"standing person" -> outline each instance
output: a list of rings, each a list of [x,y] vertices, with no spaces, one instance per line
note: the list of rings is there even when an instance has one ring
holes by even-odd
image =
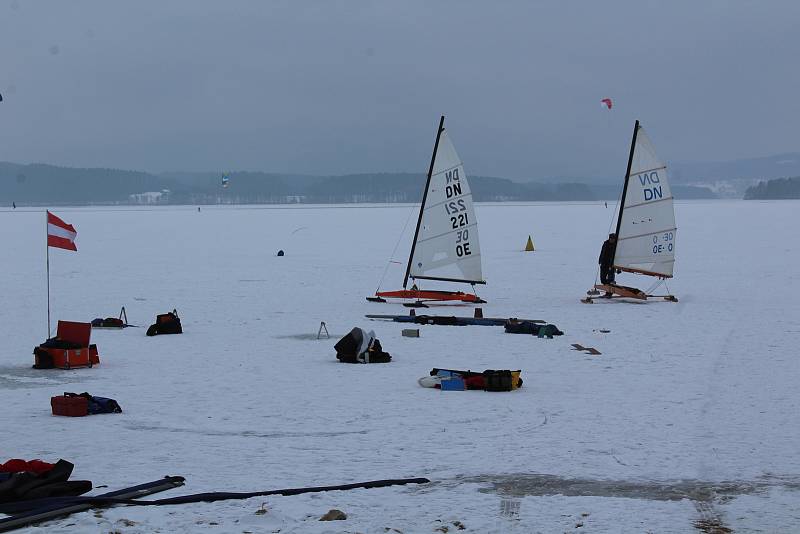
[[[602,247],[598,262],[600,266],[600,279],[602,284],[609,285],[614,285],[615,281],[615,275],[613,267],[613,263],[617,240],[616,234],[612,233],[603,244]]]

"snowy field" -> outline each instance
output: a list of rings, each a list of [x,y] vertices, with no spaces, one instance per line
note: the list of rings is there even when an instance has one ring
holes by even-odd
[[[102,364],[92,369],[39,371],[31,369],[33,347],[46,336],[45,225],[41,210],[0,211],[0,237],[3,242],[1,323],[5,340],[0,353],[0,458],[68,459],[77,465],[73,476],[115,489],[170,475],[186,476],[187,485],[158,497],[208,491],[251,491],[405,477],[428,477],[432,484],[155,508],[118,508],[66,518],[26,532],[280,532],[284,533],[591,532],[691,532],[723,526],[738,532],[787,532],[800,528],[800,362],[800,288],[797,202],[679,202],[676,274],[669,287],[680,303],[578,302],[593,282],[598,252],[612,217],[612,208],[597,204],[477,205],[487,286],[479,288],[485,316],[542,319],[558,325],[566,335],[552,340],[505,334],[500,327],[422,326],[420,339],[401,337],[402,324],[366,321],[366,313],[407,313],[399,304],[368,304],[409,216],[395,260],[405,263],[417,210],[409,206],[164,208],[160,209],[66,208],[53,211],[78,229],[78,253],[51,250],[53,319],[82,320],[116,315],[124,304],[131,323],[145,327],[93,332]],[[416,385],[432,368],[521,369],[525,387],[512,393],[441,392]],[[336,362],[333,344],[354,325],[374,330],[394,361],[384,365],[347,365]],[[125,413],[76,419],[50,416],[49,398],[66,390],[117,398]],[[157,315],[175,307],[183,320],[184,335],[147,338],[144,331]],[[382,289],[399,289],[405,265],[391,264]],[[317,522],[331,507],[347,512],[347,521]],[[651,279],[621,274],[619,282],[647,288]],[[571,350],[571,342],[596,347],[603,355],[590,356]],[[431,308],[432,313],[470,315],[471,307]],[[332,339],[315,340],[320,321],[326,321]],[[538,251],[521,252],[530,233]]]

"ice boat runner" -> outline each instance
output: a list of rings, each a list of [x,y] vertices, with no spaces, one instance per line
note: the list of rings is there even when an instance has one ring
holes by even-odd
[[[600,294],[598,290],[606,292],[601,298],[623,297],[645,300],[649,297],[657,297],[672,301],[678,301],[673,295],[653,295],[652,290],[659,286],[664,280],[672,277],[675,258],[676,232],[673,199],[667,177],[667,166],[659,159],[650,140],[637,120],[635,124],[625,179],[615,231],[604,244],[600,258],[601,283],[595,285],[583,302],[589,303]],[[615,273],[628,272],[659,278],[652,289],[646,291],[616,284]]]
[[[462,163],[444,127],[444,116],[441,116],[430,164],[416,228],[407,266],[402,290],[390,291],[376,291],[376,295],[366,299],[373,302],[386,302],[385,298],[412,299],[416,302],[407,305],[424,305],[423,301],[457,301],[469,303],[485,303],[474,292],[474,284],[485,284],[483,277],[477,223],[470,190]],[[417,280],[426,280],[472,284],[474,293],[417,288]],[[408,289],[409,277],[413,285]]]

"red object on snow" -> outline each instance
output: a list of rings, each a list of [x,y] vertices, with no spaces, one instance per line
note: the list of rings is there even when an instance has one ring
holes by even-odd
[[[10,473],[29,472],[40,474],[49,471],[53,468],[54,464],[48,463],[38,459],[28,461],[20,459],[11,459],[0,465],[0,472]]]
[[[42,369],[52,368],[67,369],[82,367],[91,367],[100,363],[98,351],[96,345],[92,345],[79,349],[64,349],[44,347],[39,346],[34,349],[35,363],[35,368]],[[49,358],[49,362],[43,361]]]
[[[606,106],[608,110],[612,109],[613,105],[613,103],[611,99],[609,98],[605,98],[601,100],[601,103]]]
[[[77,233],[74,227],[48,211],[47,214],[47,243],[48,247],[59,248],[69,250],[78,251],[74,241],[77,235]]]
[[[471,376],[465,377],[464,380],[466,389],[471,390],[485,390],[485,379],[483,374],[474,374]]]
[[[458,301],[470,303],[482,303],[486,302],[476,295],[468,293],[436,290],[423,290],[413,289],[407,290],[386,291],[380,291],[376,292],[376,296],[384,298],[395,298],[438,301]]]
[[[51,406],[53,415],[76,417],[88,416],[88,398],[81,396],[66,396],[62,395],[51,397]]]
[[[54,368],[67,369],[79,367],[91,367],[100,363],[98,351],[96,345],[90,344],[91,328],[91,323],[85,323],[66,321],[58,321],[57,334],[56,339],[78,345],[79,348],[69,349],[40,345],[34,349],[35,362],[34,367],[39,369]]]
[[[91,323],[64,321],[59,320],[57,327],[57,338],[63,341],[79,344],[82,347],[88,347],[90,343],[91,331]]]

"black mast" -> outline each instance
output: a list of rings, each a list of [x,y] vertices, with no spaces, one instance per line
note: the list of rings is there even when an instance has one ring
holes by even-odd
[[[435,143],[431,159],[418,219],[413,240],[406,271],[403,286],[405,290],[407,286],[407,282],[409,277],[417,240],[419,233],[431,178],[440,140],[441,134],[444,129],[443,125],[445,117],[442,114],[440,120]]]
[[[632,164],[632,160],[634,155],[635,147],[639,126],[639,121],[636,119],[633,133],[624,184],[622,195],[620,202],[618,217],[615,233],[616,238],[614,245],[614,250],[612,256],[612,266],[618,243],[623,211],[626,198]]]

